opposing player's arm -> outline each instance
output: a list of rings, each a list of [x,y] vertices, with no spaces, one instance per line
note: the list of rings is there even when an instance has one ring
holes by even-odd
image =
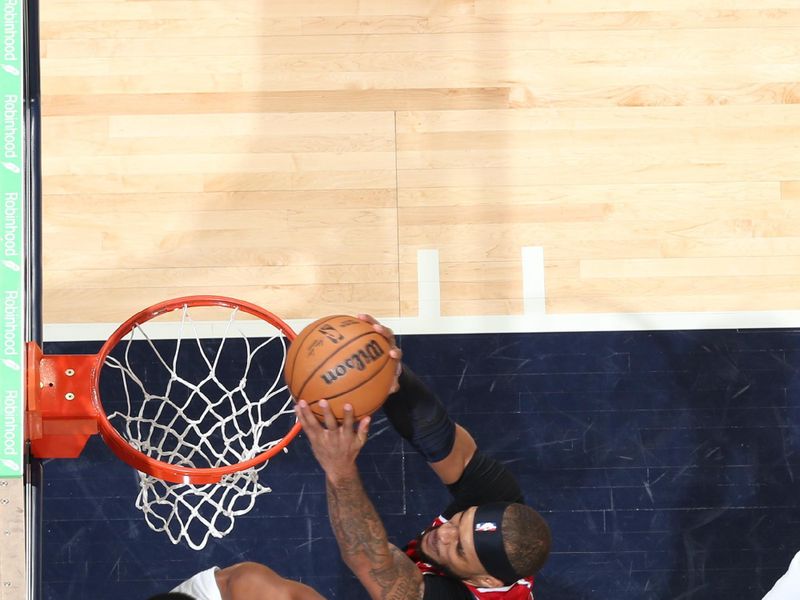
[[[422,574],[405,554],[395,546],[389,543],[385,529],[375,509],[364,490],[358,474],[327,480],[327,495],[330,520],[344,561],[365,587],[373,600],[420,600],[424,594]]]

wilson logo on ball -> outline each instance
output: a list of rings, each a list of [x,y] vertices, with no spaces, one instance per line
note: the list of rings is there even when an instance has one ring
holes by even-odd
[[[386,354],[378,342],[373,340],[368,343],[362,348],[358,350],[352,355],[334,367],[319,375],[326,385],[330,385],[340,378],[345,376],[351,370],[362,371],[366,368],[366,366]]]

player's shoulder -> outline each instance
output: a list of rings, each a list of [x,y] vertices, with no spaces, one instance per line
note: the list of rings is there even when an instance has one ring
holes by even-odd
[[[271,569],[260,563],[239,563],[228,570],[225,589],[227,594],[223,593],[223,600],[325,600],[322,596],[310,587],[301,583],[281,577]]]

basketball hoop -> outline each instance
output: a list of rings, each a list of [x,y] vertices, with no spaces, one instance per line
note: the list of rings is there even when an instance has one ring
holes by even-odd
[[[143,511],[150,528],[167,533],[174,544],[184,539],[193,549],[202,549],[210,537],[222,537],[231,531],[236,516],[250,512],[258,495],[272,490],[260,482],[260,472],[300,431],[282,375],[288,344],[296,336],[289,326],[273,314],[247,302],[216,296],[192,296],[159,303],[131,317],[114,332],[96,355],[43,355],[35,343],[28,347],[28,435],[34,455],[40,458],[77,457],[91,434],[99,433],[115,455],[138,471],[140,490],[135,505]]]

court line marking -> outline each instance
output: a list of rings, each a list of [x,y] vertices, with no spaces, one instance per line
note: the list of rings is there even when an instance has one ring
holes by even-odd
[[[523,303],[523,311],[525,315],[545,315],[545,304],[546,296],[545,283],[544,252],[543,247],[526,246],[521,249],[522,259]]]
[[[681,312],[659,313],[599,313],[503,316],[431,317],[398,318],[374,315],[398,334],[447,334],[624,331],[696,330],[709,329],[800,328],[800,311],[753,311],[749,312]],[[44,329],[44,342],[71,341],[101,341],[107,339],[117,327],[118,323],[75,323],[71,324],[45,324]],[[226,328],[227,322],[196,323],[201,337],[218,337]],[[264,328],[257,323],[244,321],[240,326],[245,335],[263,335]],[[161,328],[153,326],[149,334],[158,339],[171,338],[172,325]],[[320,316],[316,315],[312,318],[286,320],[293,330],[298,331]]]
[[[439,252],[435,249],[421,249],[417,250],[418,307],[419,318],[429,319],[441,317],[440,277],[439,262]]]

